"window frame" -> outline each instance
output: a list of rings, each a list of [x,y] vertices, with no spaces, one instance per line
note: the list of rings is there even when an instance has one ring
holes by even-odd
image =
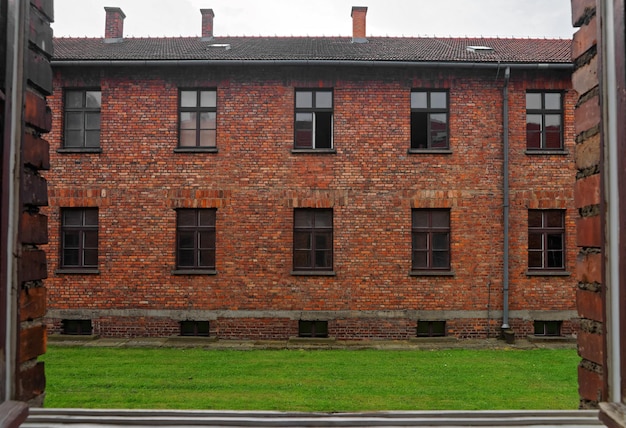
[[[334,99],[334,88],[296,88],[294,94],[294,141],[293,152],[313,152],[317,153],[324,152],[335,153],[334,138],[334,110],[335,106]],[[310,146],[299,145],[299,140],[298,135],[299,131],[297,118],[299,114],[312,114],[311,127],[311,142]],[[318,114],[330,114],[329,125],[328,123],[329,133],[329,147],[317,147],[317,118]],[[317,107],[317,93],[330,93],[331,107]],[[311,107],[298,107],[298,94],[311,93]]]
[[[525,94],[526,110],[526,152],[531,154],[538,153],[561,152],[565,151],[564,140],[564,97],[565,95],[563,91],[531,90],[527,90]],[[547,147],[547,136],[546,117],[559,115],[559,147]],[[541,130],[532,132],[540,135],[539,147],[529,147],[529,117],[530,115],[541,116]],[[559,109],[551,109],[546,107],[546,94],[559,94]],[[541,96],[541,108],[528,108],[528,96],[531,94],[537,94]]]
[[[527,264],[528,272],[565,272],[566,268],[566,235],[565,231],[566,217],[566,210],[560,209],[528,209]],[[561,234],[561,250],[549,249],[548,235]],[[561,220],[561,227],[547,226],[547,216],[551,213],[559,213]],[[550,258],[550,253],[555,253],[558,252],[561,254],[561,267],[548,266]],[[532,212],[541,213],[541,217],[542,227],[530,226],[530,216]],[[531,249],[530,241],[532,233],[541,235],[541,249]],[[541,253],[542,267],[535,266],[531,267],[531,252],[536,253]]]
[[[418,320],[416,328],[416,337],[421,338],[444,337],[446,336],[446,320]],[[419,328],[422,326],[427,326],[427,332],[425,333]],[[443,327],[442,332],[438,333],[439,327]]]
[[[210,337],[210,322],[207,320],[183,320],[179,322],[179,336],[184,337]],[[192,332],[187,334],[185,326],[191,327]],[[204,332],[204,325],[206,325],[206,335]],[[200,331],[200,327],[202,327],[202,332]]]
[[[293,215],[293,232],[292,265],[294,274],[332,274],[334,263],[334,213],[332,208],[295,208]],[[313,216],[311,226],[307,227],[297,226],[296,217],[298,212],[302,212]],[[316,253],[322,251],[329,253],[330,257],[330,262],[328,266],[316,266]],[[316,214],[330,213],[330,221],[331,225],[329,227],[316,225]],[[316,237],[322,235],[330,235],[326,237],[330,242],[330,248],[318,250],[317,247]],[[310,262],[307,266],[297,264],[297,253],[308,252]],[[298,236],[308,235],[310,249],[297,248]]]
[[[298,325],[298,337],[303,338],[319,339],[320,338],[329,338],[328,320],[299,320]],[[306,329],[311,331],[309,333],[305,333],[305,327],[310,327]],[[318,329],[321,330],[318,334]]]
[[[93,335],[94,328],[93,325],[93,321],[90,319],[61,319],[61,334],[71,336],[89,336]],[[85,326],[89,327],[85,330],[84,328]]]
[[[218,146],[218,92],[217,88],[179,88],[178,97],[177,116],[177,129],[178,133],[177,146],[174,152],[218,152]],[[181,144],[183,131],[189,131],[193,129],[182,128],[183,124],[182,117],[184,113],[196,113],[194,132],[195,130],[195,145],[186,146]],[[202,122],[201,118],[203,113],[213,113],[215,117],[214,120],[214,128],[202,128]],[[213,145],[201,145],[201,131],[213,131],[215,136]],[[195,92],[196,105],[192,107],[182,105],[184,92]],[[215,106],[202,106],[202,92],[214,93]]]
[[[448,89],[437,89],[415,88],[410,91],[410,140],[409,153],[436,152],[450,153],[450,97]],[[445,142],[445,146],[437,146],[433,147],[431,123],[432,125],[431,115],[445,114],[446,118]],[[414,117],[418,114],[426,114],[426,147],[419,147],[418,142],[414,137],[416,133],[415,126],[416,118]],[[414,107],[413,102],[413,93],[426,93],[426,107]],[[445,107],[432,107],[432,94],[440,93],[445,95]]]
[[[176,232],[175,255],[175,273],[199,273],[212,274],[216,273],[217,255],[217,208],[178,208],[176,211]],[[181,236],[184,232],[193,234],[193,248],[181,248]],[[193,255],[194,265],[181,265],[181,251],[191,251]],[[181,212],[193,212],[194,216],[194,225],[181,225]],[[204,265],[200,263],[201,252],[207,252],[212,253],[213,264]],[[211,234],[209,245],[201,247],[201,234],[207,232]],[[211,213],[211,223],[206,225],[201,225],[201,214]]]
[[[562,321],[548,320],[535,320],[533,323],[533,335],[540,337],[562,337]],[[556,330],[556,334],[552,334],[548,331],[553,328],[557,329]],[[538,332],[539,327],[542,332]]]
[[[61,208],[60,215],[60,230],[59,253],[59,267],[60,271],[69,271],[73,270],[97,272],[99,264],[99,209],[96,207],[69,207],[67,208]],[[76,225],[66,224],[66,214],[70,212],[80,212],[81,218],[81,225]],[[78,251],[79,264],[67,264],[66,250],[73,250]],[[78,242],[77,246],[70,246],[66,245],[67,235],[71,232],[78,233]],[[86,234],[90,232],[96,232],[96,246],[85,246]],[[95,250],[96,264],[89,264],[85,263],[86,256],[85,252]],[[86,216],[88,212],[95,212],[96,224],[86,224]]]
[[[63,132],[62,147],[57,151],[62,152],[102,152],[101,140],[102,124],[102,90],[99,88],[91,88],[63,88]],[[82,140],[80,145],[74,146],[68,145],[68,131],[79,130],[82,132]],[[77,114],[80,113],[82,125],[80,129],[70,129],[68,121],[70,114]],[[87,93],[96,91],[99,95],[99,107],[87,107]],[[81,94],[81,107],[69,107],[69,95],[74,92]],[[87,115],[98,113],[98,128],[87,128]],[[87,131],[97,131],[98,137],[98,144],[93,146],[87,144]]]
[[[451,210],[448,208],[413,208],[411,211],[411,271],[416,274],[429,272],[442,273],[451,272],[452,266],[451,241]],[[433,247],[433,234],[447,234],[447,250],[435,250]],[[448,217],[448,223],[447,227],[434,227],[432,218],[433,213],[446,213]],[[447,253],[447,266],[443,267],[439,267],[433,266],[433,252]],[[415,225],[415,212],[426,212],[428,215],[428,225],[425,227]],[[426,234],[426,248],[416,248],[415,243],[417,234]],[[416,257],[417,253],[426,253],[427,258],[427,262],[426,266],[416,266]]]

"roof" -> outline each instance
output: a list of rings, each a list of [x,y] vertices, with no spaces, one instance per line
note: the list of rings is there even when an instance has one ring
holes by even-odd
[[[429,62],[549,64],[571,64],[571,40],[559,39],[475,38],[403,37],[369,37],[367,43],[353,43],[351,37],[217,37],[207,41],[194,36],[173,38],[126,38],[118,42],[111,42],[101,38],[55,38],[53,62],[58,63],[65,61],[188,61],[328,61],[399,62]],[[490,46],[494,51],[470,51],[467,46]]]

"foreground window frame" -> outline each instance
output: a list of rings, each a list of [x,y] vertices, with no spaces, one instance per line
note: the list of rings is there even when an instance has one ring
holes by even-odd
[[[176,265],[177,273],[204,273],[211,274],[215,273],[216,265],[216,209],[212,208],[196,209],[182,208],[176,210]]]
[[[98,265],[98,230],[99,226],[98,213],[98,208],[61,208],[60,262],[58,267],[62,270],[71,270],[75,269],[80,270],[97,271]]]
[[[410,93],[411,101],[411,143],[409,152],[434,151],[441,151],[448,152],[450,149],[449,138],[449,94],[447,90],[436,90],[414,89]]]
[[[427,272],[441,273],[446,272],[451,272],[451,240],[450,209],[414,208],[411,213],[412,217],[411,242],[412,242],[412,272],[416,273]]]
[[[293,251],[293,273],[329,273],[333,272],[333,209],[319,209],[299,208],[294,210]]]
[[[526,91],[526,152],[535,153],[548,152],[553,151],[560,152],[564,151],[563,101],[564,93],[555,91]]]
[[[60,151],[97,152],[101,151],[100,137],[101,135],[101,121],[102,93],[100,89],[65,89],[63,103],[64,113],[63,146]]]
[[[217,152],[217,89],[213,88],[205,89],[179,89],[178,114],[178,146],[176,151],[180,152],[189,151],[194,151]]]
[[[302,151],[327,152],[334,152],[334,143],[333,139],[334,129],[334,95],[332,89],[296,89],[295,93],[294,124],[294,152]]]
[[[416,337],[446,337],[446,320],[418,320],[416,331]]]
[[[557,209],[548,209],[542,210],[536,209],[528,210],[528,272],[564,272],[566,267],[565,216],[565,210]]]

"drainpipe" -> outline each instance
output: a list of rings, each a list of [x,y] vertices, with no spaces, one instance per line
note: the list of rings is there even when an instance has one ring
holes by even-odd
[[[508,305],[509,291],[509,158],[509,138],[508,97],[508,86],[510,75],[510,67],[506,67],[503,91],[503,317],[501,329],[505,330],[510,328],[509,323],[509,309]]]

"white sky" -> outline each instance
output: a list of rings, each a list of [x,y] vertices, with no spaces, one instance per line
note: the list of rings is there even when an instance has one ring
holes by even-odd
[[[53,27],[55,36],[100,37],[104,36],[105,6],[120,7],[125,14],[124,33],[125,37],[144,37],[199,36],[201,32],[201,8],[212,8],[215,14],[214,36],[352,36],[351,6],[367,6],[367,36],[425,36],[460,37],[467,36],[539,38],[570,38],[575,30],[571,25],[571,0],[265,0],[55,0],[55,20]]]

